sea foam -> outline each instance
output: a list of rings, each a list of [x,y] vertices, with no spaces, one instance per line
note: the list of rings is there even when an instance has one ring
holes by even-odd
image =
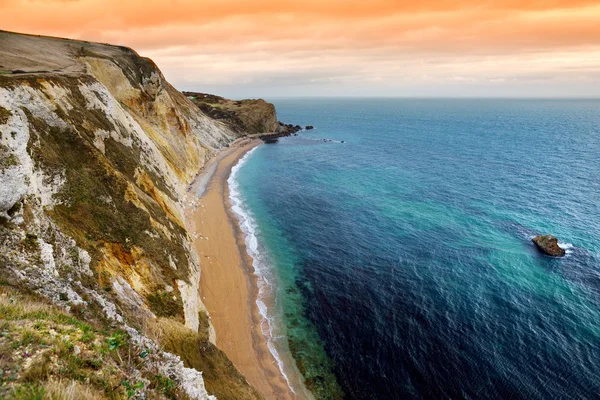
[[[273,290],[269,281],[269,277],[272,272],[266,255],[260,251],[258,237],[258,226],[252,214],[248,209],[244,202],[240,189],[238,179],[239,170],[247,161],[257,148],[255,147],[244,155],[232,169],[228,181],[230,206],[238,219],[239,225],[244,235],[247,253],[249,254],[253,261],[254,272],[257,277],[258,295],[256,302],[261,318],[261,330],[267,341],[267,347],[277,362],[279,370],[285,379],[290,390],[296,394],[285,371],[284,364],[281,358],[275,342],[282,337],[274,335],[275,320],[265,302],[265,299],[269,297]]]
[[[567,243],[561,242],[559,240],[558,245],[563,249],[564,249],[566,254],[569,255],[573,252],[574,245],[570,243]]]

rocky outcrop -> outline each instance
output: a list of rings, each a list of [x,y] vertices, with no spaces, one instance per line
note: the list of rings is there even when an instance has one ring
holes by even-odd
[[[267,143],[276,143],[278,138],[283,137],[296,135],[303,128],[299,125],[285,124],[277,120],[275,109],[274,105],[261,99],[231,100],[211,94],[192,92],[182,92],[208,116],[225,124],[239,136],[253,136],[258,137]],[[306,129],[314,129],[311,125]]]
[[[546,254],[555,257],[562,257],[566,254],[565,250],[561,248],[558,244],[558,239],[551,235],[538,235],[533,238],[532,241],[537,247],[541,251]]]
[[[133,345],[152,349],[157,354],[165,345],[165,325],[172,336],[193,337],[207,353],[184,366],[177,356],[162,352],[153,365],[192,399],[207,398],[206,388],[228,386],[228,393],[244,393],[240,398],[260,397],[208,339],[209,321],[198,293],[201,265],[192,247],[183,216],[186,188],[209,158],[240,135],[235,129],[202,113],[192,101],[169,84],[155,64],[128,48],[62,39],[14,34],[0,31],[0,270],[1,282],[48,299],[65,309],[81,309],[81,318],[110,330],[123,331]],[[277,124],[273,109],[265,105],[265,113],[255,118],[267,128]],[[212,368],[203,381],[201,370]],[[223,381],[213,386],[208,377]],[[151,346],[148,337],[158,338]]]
[[[239,136],[274,132],[278,126],[276,113],[274,105],[261,99],[230,100],[225,98],[209,94],[190,92],[182,92],[208,116],[224,123]]]
[[[300,125],[285,124],[279,120],[277,129],[273,132],[262,134],[258,136],[266,143],[276,143],[280,137],[297,136],[297,132],[301,131],[302,129]]]

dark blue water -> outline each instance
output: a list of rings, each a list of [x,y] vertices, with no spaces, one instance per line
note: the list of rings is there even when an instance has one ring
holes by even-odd
[[[254,215],[263,251],[269,254],[273,274],[277,276],[277,300],[273,310],[290,341],[290,349],[319,397],[337,397],[334,378],[348,399],[459,398],[526,399],[591,399],[600,397],[600,101],[516,100],[385,100],[313,99],[275,101],[280,120],[318,128],[272,145],[263,145],[250,155],[239,172],[240,189],[250,212]],[[569,250],[565,259],[549,258],[538,253],[530,241],[535,234],[554,234]]]

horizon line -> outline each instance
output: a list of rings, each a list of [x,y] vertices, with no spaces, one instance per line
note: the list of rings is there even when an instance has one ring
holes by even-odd
[[[243,99],[257,99],[261,98],[278,99],[394,99],[417,100],[498,100],[587,100],[600,101],[600,95],[596,97],[576,96],[442,96],[400,96],[396,96],[382,95],[378,96],[368,95],[329,95],[325,96],[321,95],[307,96],[273,96],[267,95],[258,97],[246,97]],[[213,93],[204,93],[208,95]],[[222,97],[222,95],[217,95]]]

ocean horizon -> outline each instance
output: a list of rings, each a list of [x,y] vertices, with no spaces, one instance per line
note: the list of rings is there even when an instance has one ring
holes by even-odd
[[[416,398],[592,398],[600,389],[600,330],[597,325],[600,315],[600,202],[600,159],[600,101],[591,99],[291,98],[274,100],[280,120],[316,128],[257,148],[242,158],[230,177],[232,207],[239,217],[259,281],[259,307],[272,354],[291,353],[309,388],[320,398],[379,399]],[[541,255],[530,240],[537,234],[554,234],[568,253],[563,259]]]
[[[282,101],[307,100],[455,100],[459,101],[478,100],[493,100],[526,101],[596,101],[600,100],[600,96],[538,96],[468,96],[406,96],[379,96],[357,95],[353,96],[349,95],[340,95],[338,96],[266,96],[264,100],[277,104]],[[235,98],[232,94],[230,97]]]

